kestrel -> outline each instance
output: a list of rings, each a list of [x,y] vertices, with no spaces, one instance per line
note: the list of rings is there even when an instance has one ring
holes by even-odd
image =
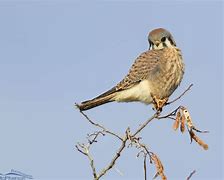
[[[128,74],[116,86],[102,94],[91,100],[85,101],[76,106],[82,111],[87,110],[103,104],[115,101],[120,102],[126,102],[139,101],[150,105],[152,102],[157,110],[165,104],[169,97],[179,85],[183,77],[184,71],[184,65],[182,57],[181,50],[177,48],[175,41],[170,32],[163,28],[159,28],[151,31],[148,36],[149,45],[149,49],[138,56],[134,63],[131,67]]]

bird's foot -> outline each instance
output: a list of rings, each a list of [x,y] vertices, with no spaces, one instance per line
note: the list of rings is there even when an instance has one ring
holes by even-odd
[[[168,98],[160,99],[153,95],[152,94],[154,108],[152,109],[155,109],[158,113],[162,112],[163,105],[164,106],[165,106],[168,100]]]

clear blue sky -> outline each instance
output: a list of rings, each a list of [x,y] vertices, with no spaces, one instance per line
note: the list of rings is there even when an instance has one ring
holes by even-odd
[[[190,144],[188,134],[183,135],[172,130],[172,120],[154,121],[141,133],[144,143],[148,145],[152,151],[158,154],[164,164],[165,172],[169,179],[185,179],[193,169],[197,169],[193,179],[223,179],[222,169],[223,165],[223,89],[223,3],[219,1],[169,1],[165,2],[159,1],[95,1],[57,1],[0,1],[0,120],[1,124],[0,137],[0,173],[8,173],[12,168],[29,174],[38,179],[90,179],[92,176],[88,160],[74,149],[77,141],[85,141],[86,134],[95,131],[93,127],[88,124],[78,111],[74,109],[74,102],[80,102],[98,95],[113,86],[122,79],[137,56],[148,48],[147,36],[149,31],[158,27],[164,27],[172,33],[178,45],[182,50],[186,66],[186,71],[182,84],[172,97],[178,96],[190,83],[194,83],[192,90],[182,99],[164,110],[168,112],[181,104],[187,106],[197,127],[203,130],[209,130],[210,134],[198,134],[201,138],[209,144],[209,150],[205,151],[195,143]],[[111,103],[86,112],[90,117],[119,133],[123,133],[128,125],[133,130],[144,121],[153,114],[151,107],[138,103]],[[124,173],[122,177],[113,169],[104,179],[143,179],[142,159],[135,159],[137,151],[133,149],[127,149],[117,163],[115,167]],[[98,170],[107,164],[120,143],[108,136],[100,139],[98,144],[94,145],[93,152]],[[154,176],[155,168],[150,165],[149,170],[150,177]]]

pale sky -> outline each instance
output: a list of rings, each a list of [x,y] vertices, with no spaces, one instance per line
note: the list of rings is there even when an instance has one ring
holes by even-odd
[[[74,103],[90,99],[111,88],[125,76],[136,57],[148,48],[147,36],[149,31],[158,27],[164,27],[172,33],[178,46],[182,50],[186,69],[183,81],[171,98],[175,98],[187,88],[189,84],[194,83],[193,88],[179,101],[163,110],[165,114],[180,105],[186,106],[189,110],[197,128],[203,130],[210,130],[209,134],[198,134],[209,146],[209,150],[205,151],[194,142],[190,144],[189,134],[172,131],[172,120],[154,121],[145,128],[140,135],[144,143],[154,152],[158,155],[163,163],[168,179],[185,179],[195,168],[196,172],[192,179],[206,179],[219,180],[224,179],[222,172],[223,166],[223,73],[223,3],[219,1],[139,1],[68,1],[58,0],[54,1],[35,0],[31,1],[0,1],[0,120],[1,124],[0,137],[1,146],[0,157],[0,173],[6,174],[12,169],[31,175],[37,179],[92,179],[92,173],[87,158],[75,150],[75,143],[85,141],[86,134],[96,131],[81,115],[74,107]],[[154,113],[150,106],[138,103],[110,103],[86,112],[91,118],[116,132],[123,134],[128,126],[134,130]],[[123,177],[113,169],[102,179],[143,179],[143,160],[136,158],[137,150],[128,148],[124,152],[115,167],[123,173]],[[97,171],[105,166],[121,144],[108,135],[99,139],[98,143],[93,146],[92,150],[96,163]],[[150,165],[148,174],[151,179],[154,175],[155,171],[154,166]]]

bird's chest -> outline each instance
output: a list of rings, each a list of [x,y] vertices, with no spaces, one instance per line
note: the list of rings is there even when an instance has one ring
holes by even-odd
[[[182,57],[177,55],[173,55],[172,57],[166,59],[158,68],[158,70],[153,79],[151,82],[152,82],[152,93],[158,97],[162,99],[170,96],[178,86],[180,83],[183,77],[184,71],[184,65],[182,59]]]

